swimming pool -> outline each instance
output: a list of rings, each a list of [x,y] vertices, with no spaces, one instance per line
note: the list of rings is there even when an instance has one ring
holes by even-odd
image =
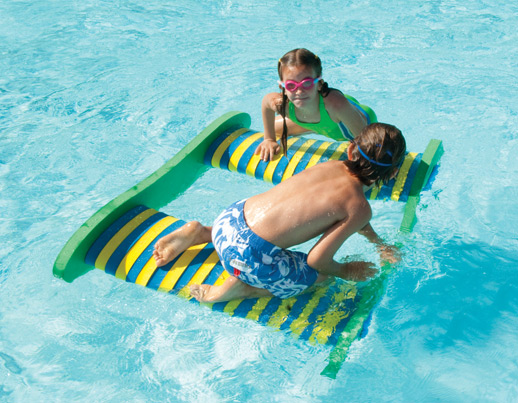
[[[515,347],[518,318],[517,230],[518,120],[516,84],[518,6],[508,3],[434,1],[402,7],[395,2],[324,2],[178,1],[173,5],[158,1],[110,2],[95,1],[38,3],[22,1],[0,4],[0,204],[2,208],[0,231],[0,400],[189,401],[508,401],[517,400],[518,359]],[[261,130],[260,101],[265,92],[276,90],[276,60],[289,49],[304,45],[322,58],[326,80],[373,107],[380,120],[396,124],[406,135],[409,150],[423,150],[431,137],[443,139],[446,151],[432,189],[423,193],[413,234],[397,234],[401,205],[373,202],[375,228],[386,238],[403,242],[405,257],[374,315],[368,337],[354,344],[336,380],[319,376],[330,349],[306,344],[259,325],[199,308],[179,299],[132,286],[95,271],[69,284],[52,277],[51,270],[55,257],[70,235],[96,210],[158,168],[210,122],[229,110],[242,110],[252,115],[252,128]],[[243,177],[236,190],[235,177],[208,172],[191,192],[170,207],[181,216],[210,222],[222,207],[239,198],[265,189],[268,185]],[[346,251],[372,257],[375,251],[356,237],[345,246]]]

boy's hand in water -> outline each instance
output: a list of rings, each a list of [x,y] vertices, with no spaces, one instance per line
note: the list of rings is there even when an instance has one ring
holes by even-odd
[[[373,277],[377,273],[377,269],[376,269],[374,264],[370,262],[362,261],[353,261],[346,263],[347,276],[349,280],[359,282],[365,281],[369,278]]]
[[[280,152],[280,145],[274,140],[268,139],[264,139],[261,144],[257,147],[254,153],[255,155],[259,155],[260,159],[264,161],[268,161],[273,160],[275,155]]]
[[[391,264],[395,264],[401,261],[401,252],[397,246],[394,245],[382,244],[377,245],[377,249],[380,255],[381,262],[387,262]]]

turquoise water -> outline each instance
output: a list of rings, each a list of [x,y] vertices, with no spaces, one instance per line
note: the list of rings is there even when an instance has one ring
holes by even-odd
[[[518,354],[516,348],[518,328],[518,161],[518,49],[518,7],[514,2],[456,1],[407,2],[403,7],[396,1],[225,1],[57,1],[5,1],[0,3],[0,394],[0,401],[193,401],[310,402],[329,401],[510,402],[518,400]],[[402,242],[405,256],[374,316],[368,337],[354,344],[336,380],[320,377],[330,348],[312,346],[255,323],[218,314],[172,297],[127,284],[94,270],[70,285],[51,276],[53,261],[71,234],[97,209],[157,169],[209,123],[230,109],[249,112],[253,128],[261,130],[260,103],[263,94],[276,90],[276,60],[289,49],[304,46],[322,57],[326,81],[373,107],[380,120],[396,124],[405,133],[410,151],[423,151],[430,138],[442,138],[446,151],[432,189],[422,194],[415,231],[406,237],[396,232],[402,215],[402,204],[373,202],[375,228],[387,239]],[[209,221],[228,203],[264,189],[267,185],[243,178],[212,171],[170,208],[181,217]],[[372,248],[356,236],[345,246],[346,252],[374,256]]]

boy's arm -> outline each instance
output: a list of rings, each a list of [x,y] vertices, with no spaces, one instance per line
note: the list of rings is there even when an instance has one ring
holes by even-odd
[[[364,281],[375,274],[376,270],[371,262],[360,261],[340,263],[334,260],[334,255],[347,238],[364,227],[370,218],[370,211],[363,212],[365,213],[353,215],[348,218],[338,222],[328,229],[310,251],[308,255],[307,261],[310,266],[319,272],[323,274],[335,276],[348,280],[359,281]]]
[[[373,228],[370,223],[367,223],[358,233],[366,238],[370,242],[376,244],[381,260],[387,261],[392,264],[399,262],[401,258],[399,249],[395,246],[387,244],[378,235]]]
[[[262,104],[262,114],[264,130],[264,140],[256,149],[254,153],[259,155],[263,161],[273,160],[275,154],[276,154],[280,151],[280,147],[276,140],[275,125],[276,101],[279,97],[279,93],[269,93],[263,97]]]

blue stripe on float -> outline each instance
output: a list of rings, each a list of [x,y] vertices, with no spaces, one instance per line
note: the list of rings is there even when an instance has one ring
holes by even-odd
[[[284,322],[281,324],[280,328],[281,330],[288,329],[293,321],[298,318],[309,301],[313,297],[314,293],[307,293],[298,296],[295,302],[290,310],[288,315]]]
[[[108,274],[115,275],[118,266],[124,257],[135,243],[140,239],[147,230],[157,222],[167,216],[165,214],[160,212],[153,215],[144,221],[131,232],[120,244],[115,250],[108,260],[106,264],[105,271]]]
[[[287,154],[287,158],[282,158],[281,160],[275,169],[272,178],[272,184],[279,184],[281,181],[285,171],[295,153],[306,143],[307,139],[303,138],[298,138],[288,149]]]
[[[392,194],[393,189],[396,181],[395,178],[388,181],[389,182],[383,184],[379,192],[376,197],[377,200],[381,200],[390,199]]]
[[[220,161],[220,168],[228,170],[230,159],[233,154],[242,142],[246,140],[251,134],[256,133],[249,130],[237,137],[227,148],[222,155]]]
[[[182,255],[181,253],[180,255],[164,266],[158,267],[153,274],[149,280],[146,286],[148,288],[155,289],[153,290],[158,290],[159,287],[165,277],[169,272],[171,268]]]
[[[260,138],[251,144],[248,148],[242,155],[238,163],[237,167],[237,171],[240,173],[246,174],[246,169],[256,149],[263,140],[263,138]]]
[[[214,154],[217,149],[229,135],[235,132],[236,128],[235,127],[227,130],[211,143],[206,152],[204,158],[204,164],[210,166],[211,166],[212,158]]]
[[[235,310],[233,316],[244,318],[245,318],[250,311],[254,306],[258,300],[258,298],[253,298],[251,299],[247,299],[243,300]]]
[[[345,149],[339,157],[338,160],[340,161],[344,161],[348,159],[347,149]]]
[[[299,162],[296,168],[295,167],[294,175],[304,170],[311,159],[316,152],[325,142],[321,140],[317,140],[316,142],[311,145],[305,153],[304,155]]]
[[[324,162],[328,161],[331,156],[333,155],[336,150],[342,143],[340,142],[333,142],[326,150],[323,154],[319,161],[320,162]]]
[[[200,267],[210,255],[214,250],[212,243],[209,243],[197,254],[184,271],[171,291],[171,292],[178,291],[185,287]]]
[[[212,309],[213,311],[217,311],[222,312],[225,307],[226,306],[228,302],[218,302],[213,304]]]
[[[420,152],[415,158],[408,172],[403,189],[399,198],[399,202],[407,202],[411,188],[422,157]]]
[[[209,274],[205,279],[202,284],[204,284],[213,285],[221,275],[225,269],[223,267],[220,261],[218,261],[214,267],[212,269]]]
[[[135,217],[142,212],[148,209],[146,206],[139,205],[124,214],[116,220],[97,238],[88,251],[85,258],[85,262],[86,264],[94,266],[97,258],[99,254],[106,245],[120,229]]]
[[[352,299],[347,299],[345,302],[345,308],[350,312],[348,316],[344,318],[337,324],[334,332],[329,336],[327,344],[336,345],[337,342],[343,331],[349,322],[354,312],[352,312],[356,309],[359,302],[361,293],[359,293]]]
[[[272,183],[275,185],[279,184],[281,181],[284,173],[289,163],[289,159],[288,158],[282,157],[274,171],[272,175]]]
[[[264,174],[265,171],[269,163],[269,161],[266,161],[260,160],[256,168],[254,173],[254,177],[257,179],[263,180]]]
[[[313,332],[316,325],[319,324],[317,321],[319,315],[323,315],[326,311],[330,309],[332,298],[336,293],[336,288],[330,286],[324,295],[319,301],[313,312],[309,315],[307,320],[309,324],[299,336],[299,338],[305,340],[309,340]]]
[[[272,298],[271,298],[267,305],[263,310],[259,316],[258,320],[257,321],[258,323],[267,324],[272,314],[277,311],[282,302],[282,299],[276,297]]]
[[[153,252],[156,241],[162,237],[169,234],[184,225],[186,221],[177,220],[165,229],[158,235],[155,238],[149,245],[141,254],[137,259],[129,271],[126,277],[126,281],[134,283],[142,270],[151,257]]]

